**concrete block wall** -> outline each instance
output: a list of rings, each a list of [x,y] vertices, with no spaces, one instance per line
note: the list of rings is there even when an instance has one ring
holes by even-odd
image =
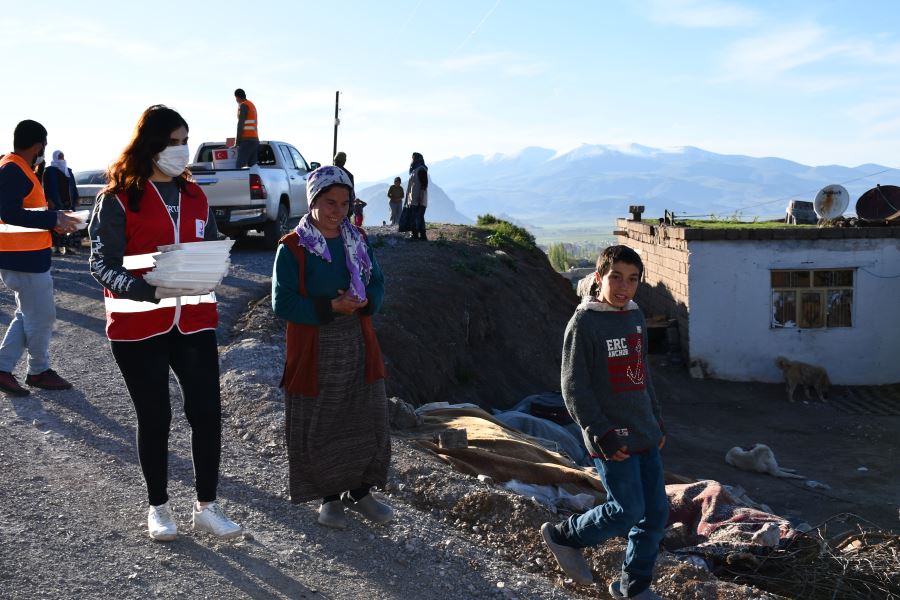
[[[663,227],[653,224],[620,219],[617,223],[616,237],[617,243],[629,246],[640,254],[645,267],[644,280],[635,299],[648,317],[660,315],[677,321],[682,355],[687,362],[689,358],[689,251],[683,228]]]

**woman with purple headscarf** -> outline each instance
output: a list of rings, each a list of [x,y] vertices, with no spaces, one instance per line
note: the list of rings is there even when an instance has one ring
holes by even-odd
[[[349,508],[378,524],[392,520],[393,509],[374,498],[369,489],[386,484],[390,455],[390,440],[384,380],[384,364],[371,320],[382,304],[384,289],[383,275],[363,232],[349,222],[354,187],[343,169],[327,166],[314,170],[307,179],[307,193],[310,209],[293,232],[283,237],[277,251],[272,281],[272,301],[275,314],[287,321],[285,368],[281,384],[284,389],[290,494],[292,503],[321,499],[318,522],[328,527],[345,528],[348,522],[344,508]]]

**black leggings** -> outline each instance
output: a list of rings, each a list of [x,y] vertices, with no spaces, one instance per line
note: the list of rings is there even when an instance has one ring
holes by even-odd
[[[173,328],[170,332],[135,342],[111,341],[112,352],[124,379],[137,415],[137,441],[139,460],[146,483],[150,505],[157,506],[168,501],[167,487],[168,471],[168,442],[171,414],[169,391],[169,366],[174,372],[182,393],[185,415],[191,427],[191,443],[197,501],[210,502],[216,500],[221,442],[221,412],[218,353],[215,332],[211,330],[186,335]]]

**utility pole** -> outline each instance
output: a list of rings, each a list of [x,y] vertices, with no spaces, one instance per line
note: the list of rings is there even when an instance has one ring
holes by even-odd
[[[334,136],[332,158],[337,154],[337,145],[338,127],[340,123],[339,116],[339,96],[340,92],[336,90],[335,99],[334,129]]]

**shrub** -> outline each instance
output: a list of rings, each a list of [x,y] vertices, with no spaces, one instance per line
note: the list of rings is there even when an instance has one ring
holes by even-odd
[[[489,246],[500,248],[507,248],[517,246],[522,248],[531,249],[536,248],[535,240],[533,235],[525,229],[489,214],[477,216],[477,225],[482,228],[494,231],[488,237],[486,241]]]
[[[547,252],[549,260],[552,266],[556,271],[561,272],[568,270],[574,263],[574,258],[570,256],[564,244],[560,242],[561,243],[555,243],[550,245]]]

